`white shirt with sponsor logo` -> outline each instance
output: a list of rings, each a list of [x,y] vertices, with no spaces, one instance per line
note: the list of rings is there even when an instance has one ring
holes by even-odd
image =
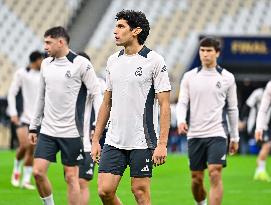
[[[15,74],[10,88],[8,94],[8,111],[10,116],[18,116],[17,110],[16,107],[16,96],[19,92],[21,88],[22,92],[23,102],[23,112],[20,118],[20,121],[24,123],[30,124],[30,121],[33,115],[34,115],[34,111],[33,106],[35,103],[38,92],[37,86],[39,85],[40,71],[28,68],[22,68],[18,70],[17,70]]]
[[[41,75],[40,79],[39,92],[36,105],[36,110],[30,125],[30,130],[35,130],[41,123],[41,133],[54,137],[72,138],[79,137],[84,135],[84,119],[85,113],[86,101],[89,93],[93,96],[95,105],[101,103],[101,97],[100,86],[92,65],[86,58],[77,55],[70,51],[68,55],[60,58],[54,58],[50,57],[43,60],[41,67]]]
[[[110,119],[108,131],[106,137],[105,144],[111,145],[120,149],[127,149],[125,150],[138,149],[155,148],[157,143],[158,111],[158,103],[155,94],[158,93],[171,90],[167,69],[164,60],[162,56],[144,46],[136,55],[126,55],[123,50],[112,55],[108,60],[107,65],[106,86],[106,90],[112,92],[112,105],[110,115]]]
[[[189,129],[187,134],[188,138],[201,138],[222,136],[226,138],[228,133],[226,114],[228,115],[230,130],[230,137],[237,141],[239,140],[238,125],[238,112],[237,101],[236,86],[234,76],[228,71],[218,66],[216,68],[206,69],[199,67],[185,73],[181,82],[179,98],[177,106],[177,112],[178,124],[186,122],[187,111],[190,107]]]

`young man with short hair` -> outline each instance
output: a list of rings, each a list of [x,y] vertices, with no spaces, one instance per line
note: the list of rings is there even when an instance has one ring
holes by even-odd
[[[53,27],[45,32],[44,37],[45,50],[50,57],[43,60],[41,67],[41,73],[39,91],[35,114],[31,122],[29,138],[33,144],[37,144],[34,156],[34,161],[33,172],[39,193],[44,204],[49,205],[54,204],[51,185],[47,175],[48,168],[51,162],[56,162],[56,155],[59,150],[61,153],[61,160],[63,165],[65,180],[67,184],[68,205],[80,205],[79,171],[78,166],[83,157],[83,147],[81,138],[83,135],[85,110],[87,95],[92,95],[94,104],[101,104],[101,96],[99,83],[91,63],[85,58],[74,53],[69,48],[69,36],[66,30],[62,27]],[[37,139],[37,128],[41,123],[41,128],[39,136]]]
[[[32,190],[36,188],[31,184],[32,169],[33,163],[33,156],[34,146],[29,143],[28,136],[29,126],[31,118],[34,115],[33,106],[35,103],[37,95],[37,88],[39,83],[40,69],[41,63],[43,59],[43,54],[39,51],[33,51],[29,57],[30,64],[26,68],[22,68],[17,71],[14,76],[8,95],[8,99],[9,113],[11,118],[11,122],[17,126],[16,131],[19,143],[19,146],[16,152],[16,156],[14,161],[14,165],[12,175],[11,184],[16,187],[20,186],[23,188]],[[21,117],[18,116],[18,112],[16,108],[16,97],[20,90],[22,91],[23,105],[23,111]],[[20,183],[21,169],[21,165],[23,160],[24,162],[23,173],[23,177]]]
[[[152,165],[160,165],[165,163],[167,154],[167,144],[170,120],[170,105],[169,98],[171,88],[166,65],[162,56],[146,47],[144,43],[150,31],[149,23],[144,13],[131,10],[124,10],[116,14],[117,23],[114,32],[116,45],[125,47],[122,50],[110,56],[107,63],[106,90],[104,94],[104,99],[100,109],[94,135],[92,141],[92,156],[94,160],[99,162],[98,187],[98,193],[104,205],[117,205],[122,204],[116,195],[116,191],[122,176],[127,166],[130,165],[131,188],[136,200],[137,204],[143,205],[151,205],[150,192],[150,187],[152,172]],[[100,159],[101,148],[99,143],[100,137],[109,118],[110,115],[110,123]],[[158,139],[157,127],[158,123],[158,101],[160,106],[160,135]]]
[[[238,116],[237,97],[235,80],[233,75],[225,69],[221,68],[217,63],[217,59],[220,53],[220,42],[213,38],[205,38],[200,41],[199,52],[201,62],[201,66],[193,69],[185,73],[181,82],[179,98],[177,106],[178,129],[180,134],[187,134],[188,140],[188,151],[192,181],[192,192],[197,205],[207,205],[206,192],[203,185],[204,177],[204,170],[208,168],[210,183],[210,190],[209,197],[210,205],[220,205],[222,202],[223,191],[222,180],[222,168],[226,166],[227,144],[227,136],[230,135],[230,139],[229,150],[231,154],[235,154],[238,149],[239,134],[238,131]],[[190,110],[189,125],[189,129],[186,120],[188,108]],[[228,115],[230,128],[230,132],[228,133],[226,114]]]

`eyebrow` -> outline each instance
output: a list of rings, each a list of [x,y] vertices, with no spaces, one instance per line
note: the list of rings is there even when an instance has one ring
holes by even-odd
[[[200,48],[201,51],[212,51],[212,48]]]

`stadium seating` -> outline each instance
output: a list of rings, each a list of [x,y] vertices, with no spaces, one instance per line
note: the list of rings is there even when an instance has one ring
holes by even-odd
[[[234,1],[222,0],[219,1],[215,0],[154,0],[112,0],[112,1],[92,36],[91,35],[85,50],[91,57],[95,68],[99,71],[103,71],[105,67],[108,56],[119,49],[114,44],[113,30],[115,22],[114,19],[116,13],[123,9],[130,9],[141,10],[145,13],[151,24],[151,30],[150,35],[146,43],[150,47],[164,56],[167,63],[174,84],[178,84],[179,78],[181,74],[190,64],[196,49],[198,36],[201,34],[220,35],[271,35],[271,2],[268,0],[238,0]],[[61,0],[57,1],[49,0],[45,1],[41,0],[0,0],[0,28],[1,26],[0,39],[1,44],[0,51],[0,56],[4,57],[10,62],[1,65],[1,84],[3,79],[10,79],[10,76],[3,77],[9,69],[12,74],[15,68],[25,66],[28,61],[28,55],[33,49],[42,49],[42,36],[45,30],[49,27],[57,25],[65,25],[69,24],[83,0]],[[6,95],[6,88],[1,86],[1,91],[0,95]]]
[[[17,68],[26,66],[28,62],[28,56],[34,49],[42,49],[43,32],[50,27],[58,25],[67,25],[75,13],[76,10],[79,6],[82,0],[60,0],[56,1],[50,0],[42,1],[44,0],[37,0],[33,1],[29,0],[0,0],[0,25],[1,29],[0,36],[1,47],[0,48],[0,69],[1,75],[0,80],[0,96],[4,96],[7,94],[7,90],[9,86],[12,75]]]
[[[151,30],[150,35],[147,41],[147,45],[164,56],[168,66],[173,82],[178,84],[180,75],[190,64],[197,46],[197,42],[199,34],[220,35],[271,35],[271,11],[271,2],[268,0],[241,0],[231,1],[223,0],[219,1],[215,0],[170,0],[166,1],[160,0],[153,1],[141,0],[132,0],[128,1],[124,0],[113,0],[103,18],[100,22],[94,34],[90,39],[85,51],[92,57],[94,66],[98,70],[103,70],[106,65],[106,59],[114,52],[118,49],[114,45],[113,30],[115,21],[114,20],[115,14],[122,9],[128,9],[141,10],[145,13],[151,24]]]

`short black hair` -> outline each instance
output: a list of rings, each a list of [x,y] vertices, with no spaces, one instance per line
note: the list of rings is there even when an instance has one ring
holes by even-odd
[[[77,54],[86,58],[90,61],[90,58],[88,54],[84,52],[78,52]]]
[[[200,47],[212,47],[214,48],[216,52],[220,52],[221,48],[220,41],[213,37],[204,37],[204,38],[200,40]]]
[[[45,58],[44,57],[43,53],[37,50],[35,51],[34,51],[30,54],[29,59],[31,63],[32,63],[38,60],[39,59]]]
[[[128,10],[122,10],[116,14],[116,20],[122,20],[120,19],[126,20],[131,29],[131,30],[136,28],[139,27],[142,29],[142,30],[138,36],[137,35],[138,43],[141,45],[143,45],[149,34],[150,28],[149,22],[146,17],[144,13],[140,11]]]
[[[53,27],[49,29],[44,33],[44,37],[46,37],[50,36],[52,38],[56,38],[63,37],[69,45],[70,38],[68,34],[68,33],[64,27],[58,26],[57,27]]]

